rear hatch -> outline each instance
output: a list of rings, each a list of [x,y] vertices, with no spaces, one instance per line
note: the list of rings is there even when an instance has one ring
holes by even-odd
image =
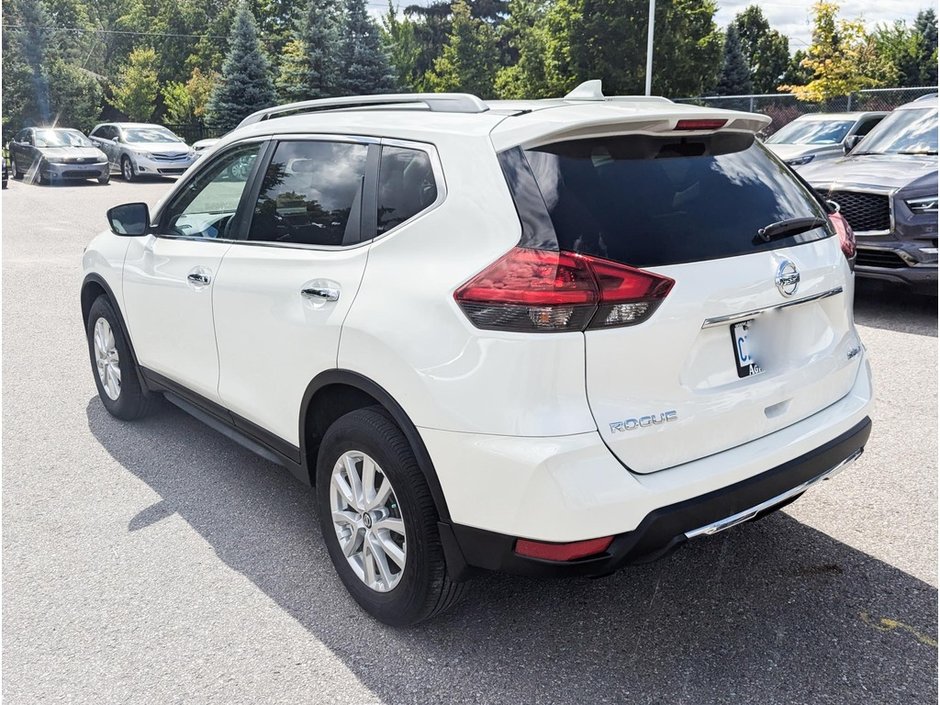
[[[636,473],[648,473],[682,464],[759,438],[801,420],[839,400],[851,390],[861,358],[851,310],[851,273],[822,203],[748,132],[701,132],[604,136],[571,140],[515,151],[524,158],[541,194],[558,249],[607,260],[652,272],[676,282],[652,315],[633,325],[585,329],[587,397],[601,436],[621,462]],[[776,233],[768,242],[757,235],[768,224],[802,218],[805,226]],[[523,205],[514,189],[524,226],[532,199]]]

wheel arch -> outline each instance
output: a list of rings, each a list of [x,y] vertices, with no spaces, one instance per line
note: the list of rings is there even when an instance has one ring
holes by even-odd
[[[309,384],[302,399],[299,434],[301,446],[301,460],[306,463],[310,484],[314,484],[316,472],[316,453],[319,447],[319,440],[330,424],[341,416],[356,409],[378,404],[385,410],[402,431],[415,455],[419,467],[427,482],[441,521],[450,523],[450,517],[443,491],[427,449],[416,427],[402,407],[387,391],[374,381],[354,371],[342,369],[331,369],[318,374]]]

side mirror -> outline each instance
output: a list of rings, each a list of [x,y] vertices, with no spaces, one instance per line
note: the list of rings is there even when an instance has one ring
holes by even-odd
[[[863,136],[861,135],[853,135],[846,138],[843,144],[844,154],[848,155],[847,154],[862,140]]]
[[[116,143],[120,143],[121,139],[119,135],[112,138],[112,141]]]
[[[107,217],[112,232],[121,236],[141,236],[147,234],[150,229],[150,222],[149,209],[146,203],[130,203],[113,207],[107,211]]]

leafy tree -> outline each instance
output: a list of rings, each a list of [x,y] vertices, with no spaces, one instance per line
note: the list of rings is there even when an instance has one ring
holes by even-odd
[[[549,0],[510,0],[508,17],[501,29],[509,54],[509,59],[497,72],[495,87],[499,97],[509,99],[521,99],[551,96],[544,58],[547,52],[548,36],[545,19]]]
[[[883,81],[877,77],[890,71],[888,62],[876,53],[876,44],[866,33],[860,20],[851,21],[838,18],[839,6],[834,3],[821,0],[813,6],[814,24],[812,43],[802,64],[813,76],[805,85],[780,86],[780,90],[791,90],[800,100],[823,102],[867,88],[876,87]]]
[[[154,48],[138,48],[132,52],[126,65],[122,67],[112,90],[111,103],[132,121],[150,121],[156,109],[156,102],[159,91],[159,84],[157,76],[157,57]]]
[[[11,91],[4,85],[4,110],[7,115],[18,115],[20,119],[36,124],[49,124],[52,118],[47,71],[47,64],[53,58],[54,38],[49,30],[51,19],[42,0],[15,0],[5,10],[4,19],[14,27],[4,31],[3,63],[4,83],[11,77],[14,84]]]
[[[275,102],[276,97],[268,60],[258,39],[256,22],[248,4],[243,1],[240,5],[232,27],[229,43],[230,48],[223,66],[222,74],[211,95],[207,109],[208,120],[218,128],[228,130],[236,127],[243,118],[256,111],[270,106]]]
[[[382,17],[382,24],[380,30],[381,40],[396,78],[399,88],[405,90],[412,90],[418,85],[421,77],[416,70],[421,51],[416,35],[415,23],[406,17],[399,19],[397,8],[389,0],[387,13]]]
[[[387,93],[394,89],[395,79],[382,45],[377,25],[368,14],[364,0],[346,0],[343,20],[341,25],[339,54],[340,62],[338,89],[340,94],[353,95],[364,95],[376,93]]]
[[[786,36],[771,28],[759,6],[751,5],[735,17],[733,23],[740,39],[742,52],[749,69],[753,91],[757,93],[770,93],[775,91],[787,69],[790,61],[789,42]]]
[[[749,68],[744,57],[738,33],[733,23],[727,27],[724,46],[722,66],[716,90],[717,95],[742,95],[751,93],[752,87]]]
[[[48,68],[48,82],[55,124],[89,131],[97,122],[101,113],[103,101],[103,91],[97,76],[77,66],[62,59],[55,59]]]
[[[171,82],[165,85],[162,92],[165,109],[165,119],[172,124],[187,124],[196,121],[200,121],[204,118],[207,104],[216,78],[215,74],[205,75],[196,67],[189,80],[185,84],[180,82]]]
[[[427,87],[437,91],[456,91],[467,92],[484,97],[494,96],[494,83],[499,56],[496,34],[492,26],[480,19],[472,17],[466,0],[456,0],[453,6],[453,19],[451,32],[440,56],[426,77]]]
[[[804,62],[808,57],[807,53],[801,49],[794,53],[789,62],[781,80],[783,85],[777,89],[787,91],[789,86],[796,85],[804,85],[812,79],[812,72],[804,66]]]

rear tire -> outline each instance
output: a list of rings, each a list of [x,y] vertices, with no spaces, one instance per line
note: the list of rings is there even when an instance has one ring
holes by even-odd
[[[449,580],[437,523],[439,518],[426,481],[407,439],[380,406],[352,411],[339,419],[324,434],[317,460],[316,493],[321,531],[335,569],[350,594],[365,611],[380,621],[393,626],[410,626],[437,615],[458,601],[465,585]],[[348,472],[356,473],[364,506],[368,503],[370,492],[376,501],[383,496],[382,489],[386,480],[390,486],[387,503],[370,512],[358,513],[353,504],[346,503],[339,488],[344,481],[354,494]],[[367,459],[375,462],[375,478],[370,489],[363,481]],[[382,548],[390,538],[401,542],[400,548],[384,554]],[[346,508],[336,512],[346,518],[339,522],[333,520],[338,503]],[[382,529],[391,521],[402,527],[403,531]],[[361,546],[361,568],[358,573],[353,564],[360,559],[355,546]],[[365,562],[375,560],[371,573],[364,569]],[[398,551],[403,565],[399,567],[392,558]],[[379,546],[371,557],[368,546]],[[366,583],[370,575],[376,578],[371,585]],[[380,568],[378,560],[384,561],[386,572]],[[341,546],[340,533],[346,536]],[[391,574],[392,581],[382,577]]]
[[[137,368],[128,343],[123,334],[119,319],[109,299],[102,294],[92,304],[86,324],[86,332],[92,369],[99,396],[106,410],[113,416],[122,420],[130,421],[143,417],[152,411],[157,401],[156,396],[145,391],[141,386]]]

